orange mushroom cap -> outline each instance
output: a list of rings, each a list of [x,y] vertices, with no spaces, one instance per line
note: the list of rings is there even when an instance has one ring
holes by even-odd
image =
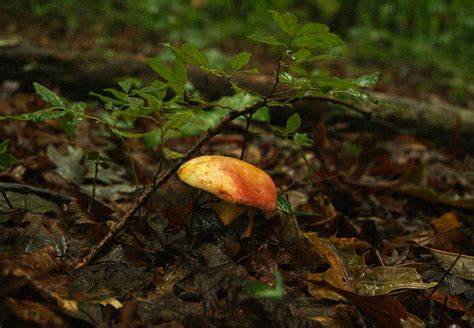
[[[257,167],[247,162],[237,159],[229,157],[215,155],[211,156],[207,155],[194,158],[190,160],[181,166],[178,171],[178,175],[181,180],[187,184],[193,187],[204,190],[230,203],[255,207],[268,212],[274,211],[277,206],[277,192],[275,184],[269,175]]]

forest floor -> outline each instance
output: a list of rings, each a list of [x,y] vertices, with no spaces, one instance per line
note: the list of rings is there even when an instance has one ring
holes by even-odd
[[[171,162],[162,163],[156,148],[147,150],[139,139],[121,140],[96,123],[85,121],[79,125],[72,139],[63,134],[57,121],[0,121],[0,140],[9,140],[9,150],[20,162],[0,172],[0,327],[28,326],[67,327],[101,326],[208,327],[410,327],[459,325],[467,328],[474,326],[474,174],[474,157],[461,146],[454,126],[452,142],[442,145],[432,140],[418,138],[412,133],[355,127],[347,122],[327,123],[324,115],[308,115],[303,126],[316,143],[302,151],[279,137],[266,133],[262,125],[252,125],[245,159],[267,172],[274,180],[280,196],[280,210],[267,216],[258,215],[250,238],[240,238],[249,218],[244,213],[229,226],[223,226],[216,214],[202,206],[203,201],[194,190],[173,177],[153,194],[123,231],[88,265],[75,270],[73,266],[91,250],[120,219],[145,187],[152,185],[156,174],[170,166]],[[473,95],[445,86],[449,77],[399,64],[366,62],[355,60],[331,63],[327,68],[340,77],[381,70],[381,79],[375,91],[427,101],[434,98],[472,109]],[[126,30],[106,47],[99,48],[91,36],[50,35],[37,32],[45,26],[22,24],[21,38],[41,49],[57,52],[99,53],[113,61],[117,53],[144,59],[158,49],[148,38]],[[0,116],[15,115],[45,108],[46,104],[21,79],[2,81],[0,92]],[[199,153],[239,157],[245,137],[245,123],[237,121],[207,143]],[[93,150],[108,158],[110,167],[98,171],[94,201],[90,196],[95,180],[95,165],[86,157]],[[170,149],[184,152],[196,142],[196,137],[168,140]],[[19,26],[7,27],[6,39],[13,40],[19,36]],[[76,97],[89,101],[91,114],[102,110],[84,93]],[[40,81],[61,93],[61,87],[52,80]],[[259,58],[264,65],[267,59],[263,51]]]

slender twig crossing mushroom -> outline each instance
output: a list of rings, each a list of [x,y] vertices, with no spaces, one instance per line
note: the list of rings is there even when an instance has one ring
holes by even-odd
[[[211,156],[207,155],[194,158],[182,165],[178,171],[178,175],[181,180],[191,186],[208,192],[225,201],[213,207],[218,213],[225,226],[229,224],[246,210],[247,210],[249,221],[247,228],[242,237],[249,237],[251,233],[256,208],[268,213],[276,210],[277,204],[277,192],[276,187],[273,181],[267,173],[255,166],[247,162],[235,158],[215,155]]]

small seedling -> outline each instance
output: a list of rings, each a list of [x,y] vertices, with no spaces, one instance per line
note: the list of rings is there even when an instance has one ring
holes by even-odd
[[[278,270],[275,274],[275,284],[273,288],[264,283],[256,282],[249,282],[246,286],[245,290],[249,296],[254,298],[274,300],[282,300],[284,296],[284,287],[283,276]]]
[[[93,151],[88,155],[88,160],[90,160],[94,162],[94,175],[92,193],[91,201],[88,208],[89,213],[91,213],[92,205],[95,200],[96,188],[99,167],[103,169],[109,169],[110,166],[108,162],[109,160],[110,159],[100,156],[97,152]]]

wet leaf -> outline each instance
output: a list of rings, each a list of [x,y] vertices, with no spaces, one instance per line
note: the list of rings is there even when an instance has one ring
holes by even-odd
[[[375,85],[378,81],[380,73],[381,72],[374,72],[373,74],[367,75],[362,76],[352,81],[361,87],[369,87]]]
[[[11,218],[9,214],[16,210],[23,210],[27,212],[42,214],[50,212],[59,213],[59,207],[54,203],[46,200],[34,194],[26,194],[18,193],[7,191],[5,194],[13,208],[10,208],[8,203],[2,195],[0,195],[0,223],[7,221]]]
[[[53,92],[47,88],[40,84],[34,81],[33,85],[35,89],[35,91],[43,100],[52,105],[56,107],[65,107],[65,106],[61,99]]]
[[[414,268],[402,267],[392,267],[386,266],[371,268],[366,267],[363,257],[358,255],[351,249],[350,245],[337,238],[333,237],[329,239],[322,238],[313,233],[306,234],[315,248],[321,253],[331,266],[329,270],[325,272],[321,275],[317,274],[309,274],[308,279],[317,281],[322,279],[334,287],[360,295],[365,296],[385,295],[395,290],[402,289],[427,289],[435,286],[436,282],[424,283],[421,279],[421,277]]]

